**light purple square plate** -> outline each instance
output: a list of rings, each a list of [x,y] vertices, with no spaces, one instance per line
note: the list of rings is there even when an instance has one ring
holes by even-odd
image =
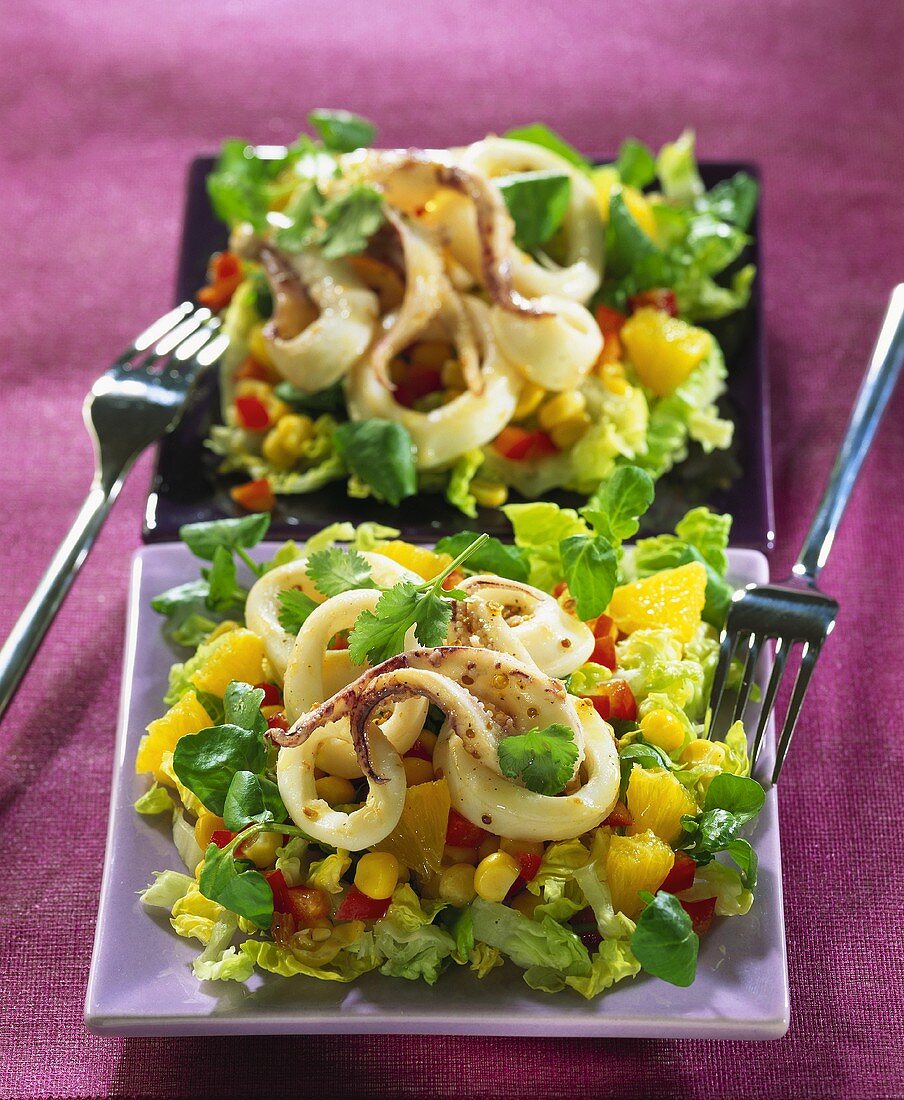
[[[746,917],[717,919],[701,943],[697,980],[684,990],[646,976],[626,981],[589,1003],[568,990],[552,996],[529,990],[516,967],[507,964],[480,982],[468,969],[452,968],[434,987],[371,973],[349,985],[299,977],[287,979],[256,975],[247,983],[198,983],[189,967],[201,945],[175,936],[163,911],[144,909],[137,896],[158,869],[183,869],[167,828],[135,813],[132,803],[146,788],[146,777],[134,775],[134,759],[145,725],[160,714],[172,654],[162,639],[159,617],[149,608],[152,595],[197,576],[197,563],[181,543],[144,547],[134,557],[105,865],[84,1020],[92,1031],[105,1034],[156,1035],[300,1033],[410,1033],[606,1037],[776,1038],[787,1031],[789,1010],[776,793],[771,790],[751,836],[760,858],[756,904]],[[767,559],[754,550],[730,550],[731,579],[738,585],[768,579]]]

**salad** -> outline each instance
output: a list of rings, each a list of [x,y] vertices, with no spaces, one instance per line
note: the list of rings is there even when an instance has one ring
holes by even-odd
[[[442,539],[431,549],[400,541],[389,527],[335,523],[300,547],[289,541],[265,561],[250,552],[267,534],[268,515],[188,525],[181,537],[204,563],[201,576],[155,598],[168,637],[195,650],[171,669],[165,714],[150,724],[137,752],[136,770],[152,779],[135,810],[168,821],[184,868],[159,871],[140,897],[145,906],[165,909],[175,933],[202,945],[191,966],[197,979],[247,981],[257,972],[349,983],[367,972],[433,984],[450,968],[466,967],[480,980],[498,968],[520,972],[532,990],[591,998],[642,972],[683,987],[694,980],[699,941],[714,919],[748,913],[756,886],[757,854],[740,832],[762,807],[764,791],[749,775],[745,736],[738,722],[721,743],[708,740],[706,702],[731,589],[725,578],[729,517],[695,508],[673,533],[624,546],[654,496],[650,476],[636,466],[619,467],[579,513],[545,502],[508,505],[514,544],[466,532]]]
[[[743,171],[706,192],[695,163],[693,133],[686,132],[655,155],[637,140],[625,141],[616,163],[597,167],[540,123],[452,149],[371,149],[375,128],[363,118],[339,111],[315,111],[309,118],[320,139],[302,135],[290,148],[253,147],[227,140],[207,185],[215,212],[231,229],[229,249],[214,256],[199,300],[221,315],[231,344],[221,363],[222,424],[214,425],[207,445],[219,456],[221,472],[239,477],[231,496],[248,511],[269,511],[280,494],[304,494],[341,480],[352,498],[373,497],[393,505],[420,492],[441,493],[465,515],[505,504],[511,493],[534,500],[562,487],[587,496],[619,465],[636,464],[657,478],[686,458],[692,445],[708,454],[729,449],[734,425],[720,416],[716,403],[725,390],[726,366],[719,343],[703,325],[745,307],[755,271],[741,260],[757,199],[757,183]]]

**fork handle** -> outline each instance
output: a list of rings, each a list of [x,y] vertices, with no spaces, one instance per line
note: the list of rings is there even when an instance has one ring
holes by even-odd
[[[22,678],[88,553],[122,485],[124,473],[104,486],[98,479],[93,483],[85,502],[29,601],[0,651],[0,718],[13,697]]]
[[[795,575],[813,582],[826,562],[837,530],[860,470],[904,363],[904,282],[893,289],[887,310],[851,415],[844,438],[815,517],[806,537],[793,571]]]

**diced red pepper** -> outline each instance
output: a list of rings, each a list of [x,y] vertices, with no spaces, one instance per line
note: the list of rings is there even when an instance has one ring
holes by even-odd
[[[413,365],[406,370],[404,375],[397,383],[393,395],[397,403],[409,408],[413,407],[416,401],[438,391],[443,388],[441,372],[436,368]]]
[[[713,897],[696,901],[686,901],[679,899],[682,906],[691,918],[693,930],[697,935],[701,935],[707,931],[711,924],[717,899]]]
[[[629,686],[626,681],[617,679],[599,686],[598,693],[589,697],[591,702],[601,717],[605,720],[634,720],[637,716],[637,706],[635,698]]]
[[[224,308],[229,302],[242,280],[242,272],[241,265],[237,257],[229,251],[223,251],[212,258],[209,271],[210,284],[199,291],[197,297],[199,302],[215,312]]]
[[[601,665],[613,671],[617,668],[615,645],[614,641],[609,637],[604,635],[596,638],[595,645],[590,657],[590,662]]]
[[[639,293],[629,298],[629,305],[632,312],[644,307],[651,307],[668,313],[675,318],[678,313],[677,302],[674,290],[667,288],[652,288]]]
[[[288,887],[281,871],[274,870],[269,872],[265,873],[265,877],[271,888],[273,894],[274,904],[274,911],[280,913],[289,913],[291,910],[287,891]]]
[[[617,332],[608,332],[604,334],[604,343],[597,362],[602,365],[621,362],[623,355],[623,349],[620,337]]]
[[[318,922],[329,916],[331,906],[329,898],[325,891],[315,886],[300,885],[292,887],[287,886],[285,891],[287,910],[294,918],[298,925],[302,927],[313,927]]]
[[[693,859],[683,852],[676,852],[674,864],[659,889],[672,893],[679,893],[691,887],[693,883],[697,865]]]
[[[450,809],[446,834],[446,843],[451,846],[465,848],[478,848],[488,834],[485,830],[475,825],[460,814],[454,809]]]
[[[328,644],[327,648],[332,651],[341,651],[349,649],[349,631],[343,630],[334,635]]]
[[[520,867],[520,877],[526,882],[530,882],[535,878],[540,866],[542,856],[536,853],[526,852],[515,852],[514,856]]]
[[[261,478],[235,487],[230,490],[230,495],[234,502],[249,512],[271,512],[277,502],[268,478]]]
[[[517,461],[526,461],[549,456],[559,451],[548,434],[539,429],[530,430],[513,425],[509,425],[501,431],[492,444],[495,450],[506,458]]]
[[[432,762],[432,754],[424,744],[418,738],[412,745],[407,752],[404,753],[404,757],[417,758]]]
[[[283,701],[280,689],[273,683],[262,682],[255,685],[256,688],[264,691],[264,695],[260,707],[281,706]]]
[[[605,335],[612,333],[618,333],[626,322],[627,318],[625,314],[620,311],[603,304],[596,306],[595,317],[601,332]]]
[[[621,827],[626,827],[633,824],[633,820],[632,816],[623,802],[617,801],[613,809],[602,825],[614,828]]]
[[[573,915],[569,922],[572,929],[584,945],[590,950],[595,949],[602,941],[594,911],[591,907],[586,907]]]
[[[289,726],[288,720],[284,711],[278,711],[267,718],[268,729],[279,729],[284,731],[288,730]]]
[[[237,834],[228,830],[215,830],[211,835],[211,842],[215,844],[218,848],[223,849],[234,839]]]
[[[390,905],[391,898],[381,899],[372,899],[362,892],[356,886],[352,886],[335,914],[335,919],[339,921],[364,920],[375,920],[384,916]]]
[[[618,631],[613,619],[605,614],[601,614],[594,620],[588,623],[595,637],[609,637],[614,641],[618,638]]]
[[[270,425],[270,415],[266,405],[260,398],[253,394],[239,395],[235,400],[236,415],[239,426],[245,429],[259,431],[267,429]]]
[[[256,360],[252,356],[248,356],[235,371],[232,379],[237,382],[244,380],[254,380],[270,382],[273,381],[273,373],[270,368]]]

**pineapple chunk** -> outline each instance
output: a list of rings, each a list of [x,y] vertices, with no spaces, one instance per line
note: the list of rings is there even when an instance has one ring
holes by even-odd
[[[230,632],[211,654],[200,670],[192,676],[191,681],[198,690],[222,697],[231,681],[238,681],[254,685],[263,681],[264,646],[260,638],[250,630],[242,628]]]
[[[681,819],[683,815],[695,815],[699,810],[687,789],[669,772],[663,769],[646,769],[635,766],[631,771],[626,798],[628,809],[633,821],[627,830],[629,835],[650,831],[670,845],[676,843],[682,831]]]
[[[443,779],[408,787],[401,817],[395,829],[381,842],[375,846],[376,850],[393,854],[402,864],[427,879],[439,874],[445,844],[449,813],[451,803],[447,781]]]
[[[669,628],[684,645],[690,642],[699,627],[705,602],[706,570],[701,562],[692,562],[673,569],[666,570],[615,589],[607,612],[622,633],[628,634],[643,628]]]
[[[672,394],[712,351],[712,336],[704,330],[691,326],[661,310],[650,307],[643,307],[635,312],[621,328],[620,338],[641,382],[658,396],[663,397]]]
[[[419,575],[425,580],[433,580],[452,560],[448,554],[437,553],[424,547],[417,546],[407,542],[396,540],[378,546],[375,552],[387,557],[406,568]]]
[[[194,691],[188,691],[166,714],[150,723],[147,728],[147,733],[142,737],[137,754],[135,768],[138,773],[151,771],[158,782],[172,785],[172,781],[161,768],[164,754],[173,752],[178,741],[184,736],[212,726],[212,720],[197,698]]]
[[[612,835],[606,860],[606,873],[614,908],[632,919],[637,918],[644,904],[638,895],[641,890],[655,893],[670,871],[674,862],[674,852],[650,830],[630,836]]]

